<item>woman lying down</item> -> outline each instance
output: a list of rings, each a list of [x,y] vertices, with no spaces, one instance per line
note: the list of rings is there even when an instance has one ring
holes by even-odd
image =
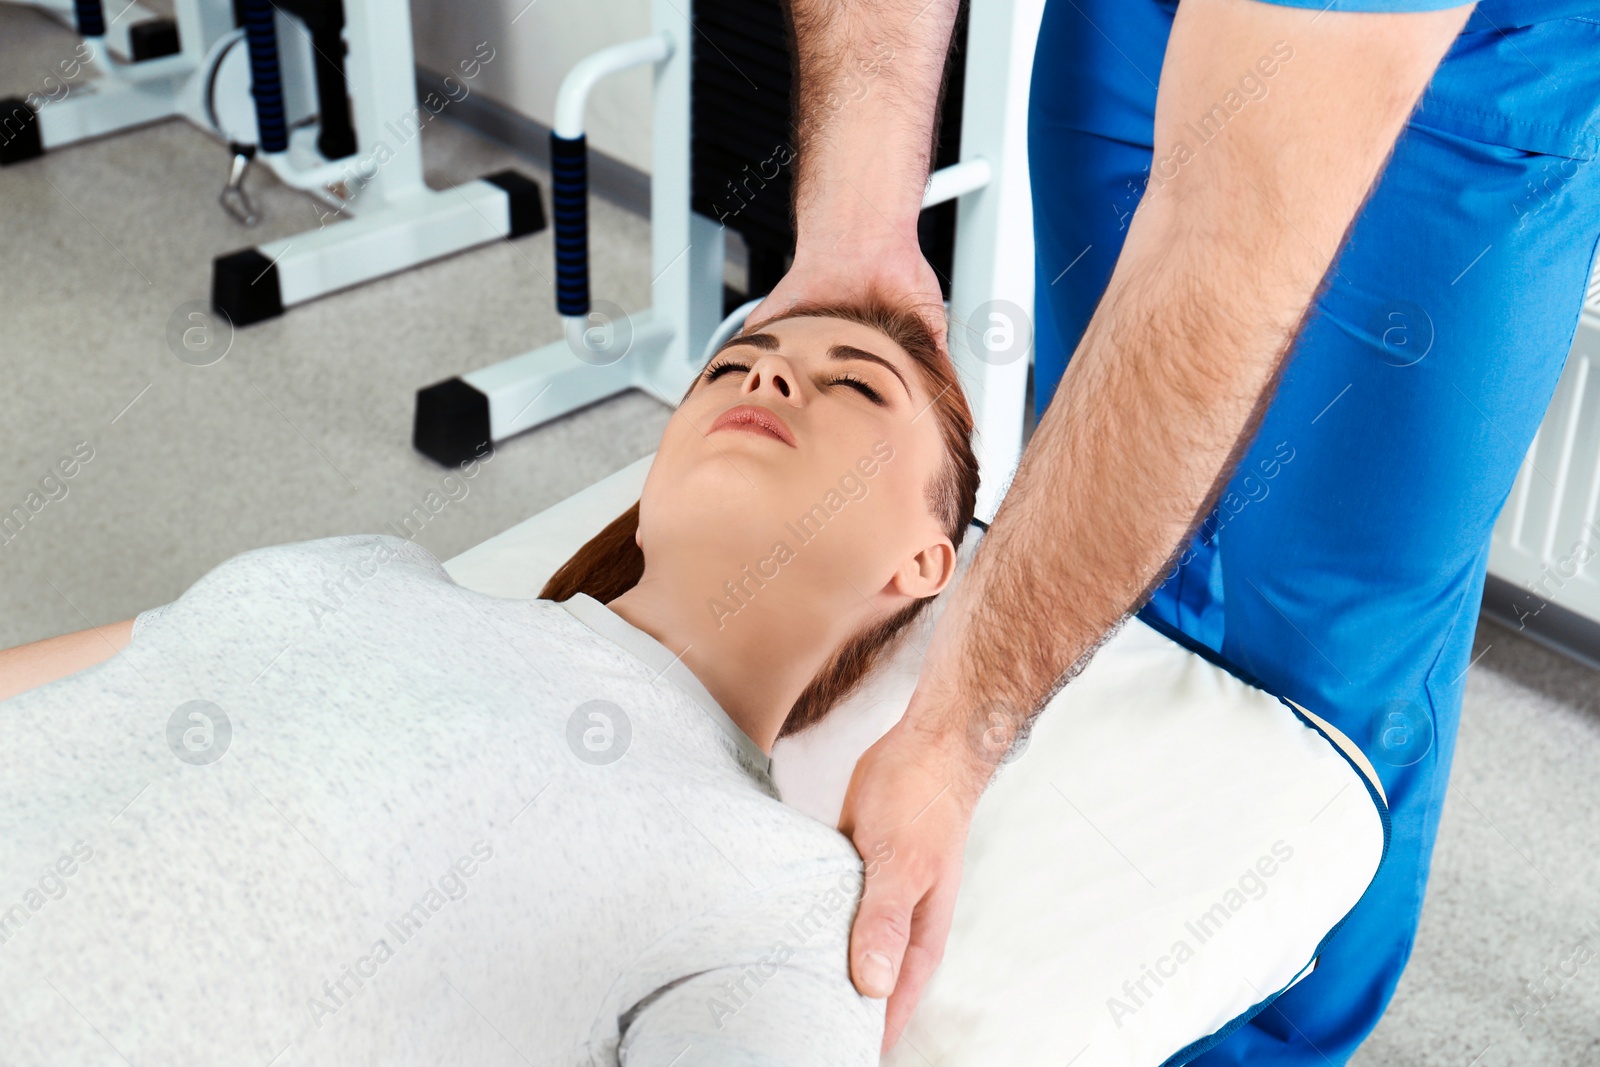
[[[864,863],[843,835],[782,804],[768,772],[773,741],[822,718],[951,577],[978,486],[969,411],[950,365],[913,315],[870,307],[807,309],[734,338],[699,376],[666,429],[639,504],[581,549],[533,601],[496,598],[458,587],[426,549],[391,535],[342,536],[248,551],[215,567],[175,601],[122,624],[0,652],[0,994],[0,1045],[7,1063],[318,1064],[874,1064],[879,1057],[884,1005],[853,990],[846,954]]]

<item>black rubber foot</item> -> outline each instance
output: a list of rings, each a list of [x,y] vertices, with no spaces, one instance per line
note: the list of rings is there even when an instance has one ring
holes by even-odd
[[[510,239],[545,230],[547,222],[538,183],[513,170],[506,170],[485,177],[484,180],[506,190],[510,203]]]
[[[413,445],[419,451],[442,465],[456,466],[474,458],[481,459],[491,447],[488,396],[459,378],[452,378],[418,390],[414,422]]]
[[[319,134],[317,145],[318,150],[325,160],[332,161],[347,158],[356,154],[358,150],[358,144],[355,132],[352,128],[345,127],[337,129],[328,129]]]
[[[181,46],[178,25],[173,19],[152,19],[132,25],[129,29],[129,42],[132,59],[136,62],[158,58],[179,53]]]
[[[43,153],[36,113],[22,97],[0,98],[0,165],[10,165],[38,157]]]
[[[283,309],[276,265],[254,247],[214,258],[211,302],[213,309],[228,316],[234,326],[244,326],[282,315]]]

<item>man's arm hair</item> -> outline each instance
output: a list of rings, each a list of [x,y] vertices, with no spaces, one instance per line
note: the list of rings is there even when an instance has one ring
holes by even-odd
[[[927,286],[915,229],[934,152],[939,105],[947,78],[951,37],[959,0],[792,0],[786,5],[795,78],[793,106],[797,154],[793,205],[796,237],[795,274],[816,280],[834,270],[859,279],[862,265],[868,266],[882,284],[914,294]]]
[[[1155,587],[1216,499],[1257,429],[1285,360],[1327,271],[1422,91],[1471,9],[1399,14],[1321,12],[1244,0],[1186,0],[1176,14],[1158,91],[1151,176],[1112,277],[1021,463],[1004,502],[936,634],[922,680],[929,697],[914,702],[908,725],[942,736],[999,712],[1019,731]],[[1277,57],[1268,93],[1231,112],[1204,143],[1194,135],[1199,123],[1270,56]],[[980,789],[992,766],[973,765]]]

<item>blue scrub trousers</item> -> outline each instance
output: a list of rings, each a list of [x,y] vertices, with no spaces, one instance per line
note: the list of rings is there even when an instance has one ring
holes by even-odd
[[[1331,721],[1366,751],[1380,775],[1394,819],[1390,852],[1366,895],[1324,947],[1315,972],[1190,1062],[1207,1065],[1342,1064],[1378,1022],[1412,949],[1447,782],[1485,573],[1490,533],[1566,363],[1600,229],[1600,11],[1520,28],[1484,26],[1477,15],[1451,49],[1356,222],[1291,356],[1262,423],[1223,495],[1141,615],[1174,625],[1274,691]],[[1049,0],[1032,73],[1029,140],[1037,251],[1035,392],[1041,417],[1106,285],[1151,168],[1153,111],[1176,0]],[[1273,81],[1294,76],[1293,58],[1262,80],[1267,95],[1244,108],[1269,106]]]

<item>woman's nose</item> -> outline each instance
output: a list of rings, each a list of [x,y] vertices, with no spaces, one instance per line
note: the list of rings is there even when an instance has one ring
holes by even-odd
[[[766,356],[757,360],[745,380],[746,391],[752,393],[761,392],[764,385],[786,398],[793,396],[795,391],[791,381],[792,373],[781,359]]]

